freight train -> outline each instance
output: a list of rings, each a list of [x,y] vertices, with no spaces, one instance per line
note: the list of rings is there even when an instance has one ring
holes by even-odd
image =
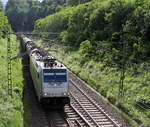
[[[21,35],[20,40],[21,38],[21,43],[22,51],[25,52],[28,57],[30,71],[34,86],[39,102],[43,104],[41,105],[44,105],[48,103],[52,106],[58,106],[62,107],[66,104],[68,104],[70,103],[69,94],[69,90],[68,73],[67,69],[63,64],[59,62],[51,56],[49,55],[38,47],[33,42],[33,41],[23,35]]]

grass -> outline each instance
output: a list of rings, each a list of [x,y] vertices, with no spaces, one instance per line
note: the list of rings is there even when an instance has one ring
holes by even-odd
[[[133,67],[126,70],[125,76],[124,91],[125,89],[124,98],[121,100],[119,99],[118,94],[119,83],[120,75],[120,71],[115,68],[111,68],[104,65],[103,63],[94,61],[92,60],[83,58],[79,51],[70,50],[62,48],[58,48],[58,46],[51,47],[57,49],[58,52],[49,52],[54,56],[60,61],[64,63],[71,71],[75,73],[81,78],[86,81],[89,85],[97,91],[116,107],[122,112],[122,115],[126,117],[130,122],[133,127],[150,127],[150,108],[139,105],[140,104],[145,104],[149,106],[150,106],[150,76],[150,72],[147,67],[146,69],[146,64],[148,65],[148,63],[138,65],[133,65]],[[136,66],[136,69],[132,69],[135,68]]]
[[[23,87],[22,80],[23,82],[22,73],[21,59],[12,60],[12,75],[13,93],[13,97],[11,97],[8,95],[7,86],[7,39],[0,39],[0,59],[0,85],[1,83],[0,88],[0,127],[23,127],[23,112],[22,95]],[[16,36],[12,35],[11,36],[12,57],[17,55],[19,51],[18,52],[19,43],[17,40]]]

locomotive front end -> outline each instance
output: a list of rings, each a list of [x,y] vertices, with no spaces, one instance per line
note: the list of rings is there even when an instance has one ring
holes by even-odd
[[[42,89],[42,99],[43,97],[42,101],[47,102],[52,102],[56,104],[63,105],[70,103],[69,94],[69,90],[68,73],[67,68],[63,65],[58,62],[54,62],[56,63],[51,67],[48,66],[43,69],[42,84],[43,88]]]
[[[69,92],[68,94],[68,76],[67,69],[44,69],[43,72],[43,96],[48,97],[46,96],[51,97],[64,97],[68,96]]]

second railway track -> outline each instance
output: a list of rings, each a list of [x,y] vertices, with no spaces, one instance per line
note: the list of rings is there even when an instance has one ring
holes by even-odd
[[[93,127],[120,127],[121,125],[107,114],[100,106],[96,104],[96,102],[92,99],[80,88],[71,80],[70,81],[70,90],[71,90],[70,94],[71,100],[71,104],[84,118],[88,124],[88,126]],[[81,125],[82,123],[81,124],[79,120],[78,120]]]

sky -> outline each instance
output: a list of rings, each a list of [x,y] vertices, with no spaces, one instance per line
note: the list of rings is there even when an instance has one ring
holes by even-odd
[[[0,0],[5,4],[6,4],[7,0]]]
[[[8,0],[1,0],[4,4],[5,5],[6,4]],[[41,1],[43,0],[38,0]]]

